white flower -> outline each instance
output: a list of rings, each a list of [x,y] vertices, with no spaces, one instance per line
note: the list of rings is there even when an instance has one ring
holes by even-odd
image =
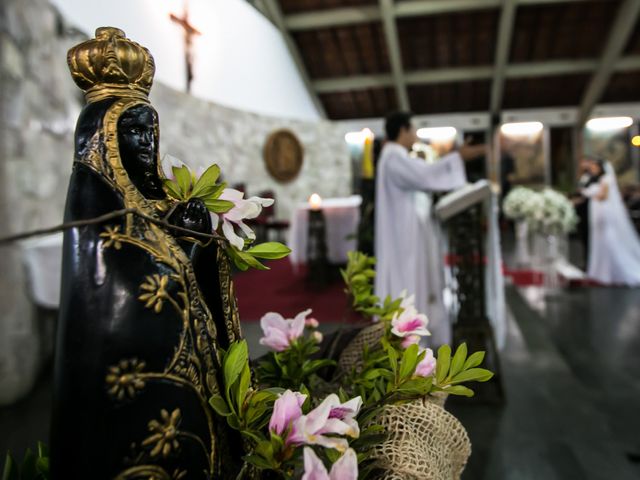
[[[358,476],[358,465],[357,456],[354,450],[350,448],[333,464],[329,473],[322,462],[311,448],[305,446],[304,453],[304,473],[301,480],[357,480]]]
[[[161,161],[161,165],[163,173],[166,178],[171,180],[175,180],[175,176],[173,172],[173,167],[181,168],[187,165],[177,158],[169,154],[165,154]]]
[[[255,233],[242,221],[248,219],[253,219],[259,216],[263,207],[271,206],[275,201],[272,199],[265,199],[257,197],[252,197],[248,199],[244,199],[244,193],[234,189],[226,188],[219,197],[220,200],[226,200],[231,202],[235,205],[228,212],[221,214],[210,213],[214,230],[217,230],[220,223],[220,217],[222,220],[222,230],[224,235],[227,239],[236,249],[241,250],[244,248],[244,238],[237,234],[235,228],[237,226],[248,240],[255,240]]]
[[[532,195],[535,195],[535,192],[528,188],[519,186],[512,189],[503,201],[503,210],[506,217],[515,220],[523,218],[525,214],[527,203]]]

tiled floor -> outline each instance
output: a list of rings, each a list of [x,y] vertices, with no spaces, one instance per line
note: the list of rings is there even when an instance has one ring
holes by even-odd
[[[463,479],[551,480],[582,479],[640,479],[640,405],[640,290],[620,289],[576,289],[545,297],[545,309],[539,312],[539,301],[533,309],[521,294],[510,288],[507,297],[511,313],[508,345],[501,357],[507,401],[501,408],[457,402],[448,407],[468,429],[473,445],[473,453]],[[541,300],[540,292],[531,292],[534,299]]]

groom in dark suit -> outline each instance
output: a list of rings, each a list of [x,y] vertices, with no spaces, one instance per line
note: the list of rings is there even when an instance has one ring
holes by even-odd
[[[588,264],[589,252],[589,230],[590,226],[589,221],[589,209],[590,199],[582,195],[581,191],[591,185],[596,179],[592,176],[588,167],[590,163],[597,160],[594,158],[584,155],[580,162],[580,167],[581,175],[578,182],[578,191],[572,197],[573,201],[579,221],[577,228],[577,233],[583,248],[583,257],[585,269]]]

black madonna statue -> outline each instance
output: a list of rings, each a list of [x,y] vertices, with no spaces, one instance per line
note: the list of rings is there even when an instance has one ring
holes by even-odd
[[[151,220],[167,220],[172,225],[203,233],[211,233],[211,219],[201,199],[180,203],[164,195],[158,156],[158,116],[147,99],[154,75],[154,60],[148,51],[114,28],[98,28],[96,37],[69,50],[68,61],[73,79],[85,93],[87,103],[78,120],[75,138],[75,161],[69,187],[65,221],[86,220],[124,209],[136,209],[143,216],[130,213],[104,222],[73,228],[65,233],[61,305],[55,371],[54,415],[51,443],[51,469],[54,480],[87,479],[190,479],[237,478],[243,444],[206,403],[221,383],[220,350],[241,336],[227,258],[215,239],[182,233]]]

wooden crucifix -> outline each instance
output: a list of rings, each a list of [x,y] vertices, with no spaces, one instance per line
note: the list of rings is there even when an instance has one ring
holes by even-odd
[[[170,19],[179,25],[184,31],[185,58],[186,76],[186,89],[187,93],[190,93],[192,80],[193,80],[193,37],[202,34],[189,22],[188,13],[188,2],[185,0],[182,17],[172,13],[170,15]]]

